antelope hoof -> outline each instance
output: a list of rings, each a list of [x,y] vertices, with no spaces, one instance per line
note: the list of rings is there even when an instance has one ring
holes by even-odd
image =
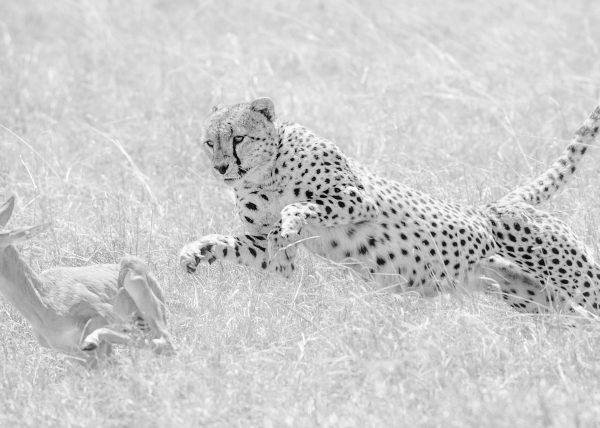
[[[98,348],[98,344],[92,341],[84,341],[81,348],[84,351],[92,351]]]
[[[173,346],[170,341],[163,337],[155,339],[151,339],[151,347],[156,354],[163,355],[174,355],[176,352]]]

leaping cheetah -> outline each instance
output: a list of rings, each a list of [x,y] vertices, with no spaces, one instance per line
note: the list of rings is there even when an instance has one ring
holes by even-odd
[[[534,207],[559,190],[574,172],[587,147],[596,137],[600,124],[600,106],[596,108],[578,130],[564,152],[544,174],[496,202],[473,208],[446,202],[366,171],[344,155],[336,145],[297,124],[277,121],[273,102],[267,98],[259,98],[252,102],[216,107],[209,118],[203,144],[218,176],[235,191],[239,215],[247,233],[238,236],[208,235],[186,245],[180,252],[180,263],[192,274],[200,263],[226,260],[263,270],[274,271],[288,277],[293,273],[298,241],[311,251],[337,262],[352,261],[382,282],[396,282],[401,289],[424,289],[447,282],[464,281],[483,272],[495,278],[506,301],[519,310],[535,312],[546,307],[580,305],[588,309],[599,310],[600,266],[595,263],[584,245],[563,222]]]

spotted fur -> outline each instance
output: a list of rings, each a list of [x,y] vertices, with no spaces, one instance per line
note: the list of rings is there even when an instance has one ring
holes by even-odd
[[[563,222],[533,207],[553,195],[573,173],[589,145],[596,137],[600,123],[600,107],[596,108],[579,129],[563,155],[540,177],[510,193],[499,201],[482,207],[467,207],[440,200],[391,180],[370,173],[345,156],[334,144],[297,124],[276,121],[273,102],[266,97],[251,102],[216,108],[209,119],[204,144],[217,175],[235,190],[238,212],[247,233],[238,236],[210,235],[184,246],[180,254],[180,262],[190,273],[195,272],[200,263],[227,260],[262,270],[278,272],[288,278],[293,272],[298,243],[315,253],[339,263],[346,263],[382,283],[423,291],[485,275],[494,279],[501,288],[504,299],[516,309],[534,311],[551,306],[571,307],[575,304],[591,309],[599,309],[600,269],[583,244]]]

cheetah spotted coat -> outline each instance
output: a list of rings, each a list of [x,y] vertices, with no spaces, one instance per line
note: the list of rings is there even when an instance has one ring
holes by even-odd
[[[483,276],[494,279],[506,301],[519,310],[534,312],[553,306],[572,308],[575,304],[594,310],[599,309],[600,269],[584,245],[564,223],[535,207],[555,194],[574,172],[587,147],[596,137],[600,123],[600,107],[596,108],[578,130],[563,154],[545,173],[528,184],[515,190],[497,202],[474,208],[446,202],[366,171],[344,155],[334,144],[299,125],[276,121],[272,100],[260,98],[251,102],[215,108],[206,127],[205,147],[218,176],[235,191],[238,211],[246,233],[237,236],[207,235],[185,246],[180,253],[180,262],[189,273],[196,272],[199,263],[226,260],[262,270],[277,272],[288,278],[294,270],[294,261],[299,244],[313,252],[338,263],[347,263],[363,274],[385,284],[422,291],[472,280]]]

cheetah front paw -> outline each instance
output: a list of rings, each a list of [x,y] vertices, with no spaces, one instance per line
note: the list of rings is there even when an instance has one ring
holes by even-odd
[[[287,240],[292,240],[296,237],[299,236],[301,228],[305,222],[303,222],[299,217],[294,217],[282,222],[281,229],[278,234],[283,238]]]
[[[309,202],[303,202],[301,203],[293,203],[286,206],[281,210],[280,235],[283,239],[294,240],[299,236],[303,227],[309,222],[318,222],[317,205]]]
[[[219,235],[208,235],[197,241],[192,242],[184,246],[180,252],[179,257],[179,264],[189,273],[195,273],[202,262],[206,262],[211,265],[216,259],[214,252],[215,245],[221,244],[222,239],[219,239]]]

